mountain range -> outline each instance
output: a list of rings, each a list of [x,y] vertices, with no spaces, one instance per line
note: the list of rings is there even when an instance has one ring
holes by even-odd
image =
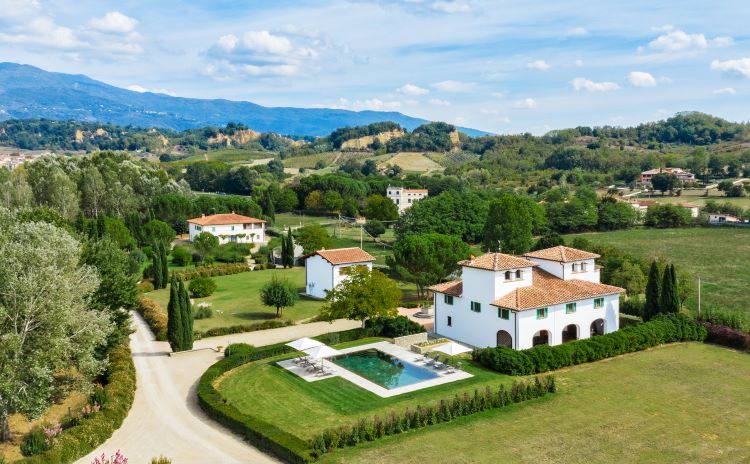
[[[51,72],[29,65],[5,62],[0,64],[0,120],[43,118],[57,120],[71,120],[91,122],[105,122],[124,126],[153,127],[181,130],[209,126],[223,126],[230,122],[240,122],[259,132],[273,132],[285,135],[306,136],[324,136],[341,127],[364,125],[381,121],[392,121],[410,130],[429,121],[408,116],[398,112],[358,111],[318,108],[268,107],[249,102],[220,99],[207,99],[185,98],[147,92],[138,92],[116,87],[85,76]],[[459,129],[470,135],[485,135],[485,132],[467,128]]]

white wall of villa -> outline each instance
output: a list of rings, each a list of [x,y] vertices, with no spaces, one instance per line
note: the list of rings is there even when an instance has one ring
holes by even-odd
[[[326,294],[347,278],[346,269],[353,266],[367,266],[368,269],[372,270],[372,262],[367,261],[334,265],[319,255],[312,255],[305,260],[306,286],[306,293],[311,296],[322,299],[326,297]]]
[[[207,232],[219,238],[220,244],[231,243],[265,243],[265,223],[237,224],[207,225],[200,225],[193,223],[189,223],[189,233],[190,241],[193,241],[201,232]]]

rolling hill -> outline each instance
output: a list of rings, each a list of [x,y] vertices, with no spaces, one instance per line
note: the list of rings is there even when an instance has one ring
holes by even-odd
[[[32,66],[6,62],[0,64],[0,120],[15,119],[34,119],[73,120],[91,122],[106,122],[123,126],[154,127],[182,130],[208,126],[223,126],[229,122],[240,122],[259,132],[273,132],[286,135],[324,136],[341,127],[362,125],[382,121],[392,121],[411,130],[427,121],[395,112],[359,111],[317,108],[267,107],[250,102],[185,98],[152,93],[141,93],[112,86],[85,76],[49,72]],[[471,129],[460,129],[470,135],[482,135],[487,133]]]

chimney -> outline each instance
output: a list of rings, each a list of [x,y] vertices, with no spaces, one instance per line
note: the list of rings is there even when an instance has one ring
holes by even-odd
[[[202,213],[201,217],[205,217],[206,216],[205,213]]]

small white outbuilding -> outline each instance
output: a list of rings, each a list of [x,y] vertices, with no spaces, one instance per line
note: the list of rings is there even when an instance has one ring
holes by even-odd
[[[354,247],[328,250],[322,249],[308,255],[305,260],[306,284],[306,294],[316,298],[325,298],[326,294],[346,278],[351,269],[358,266],[364,266],[371,270],[375,258],[364,250]]]

